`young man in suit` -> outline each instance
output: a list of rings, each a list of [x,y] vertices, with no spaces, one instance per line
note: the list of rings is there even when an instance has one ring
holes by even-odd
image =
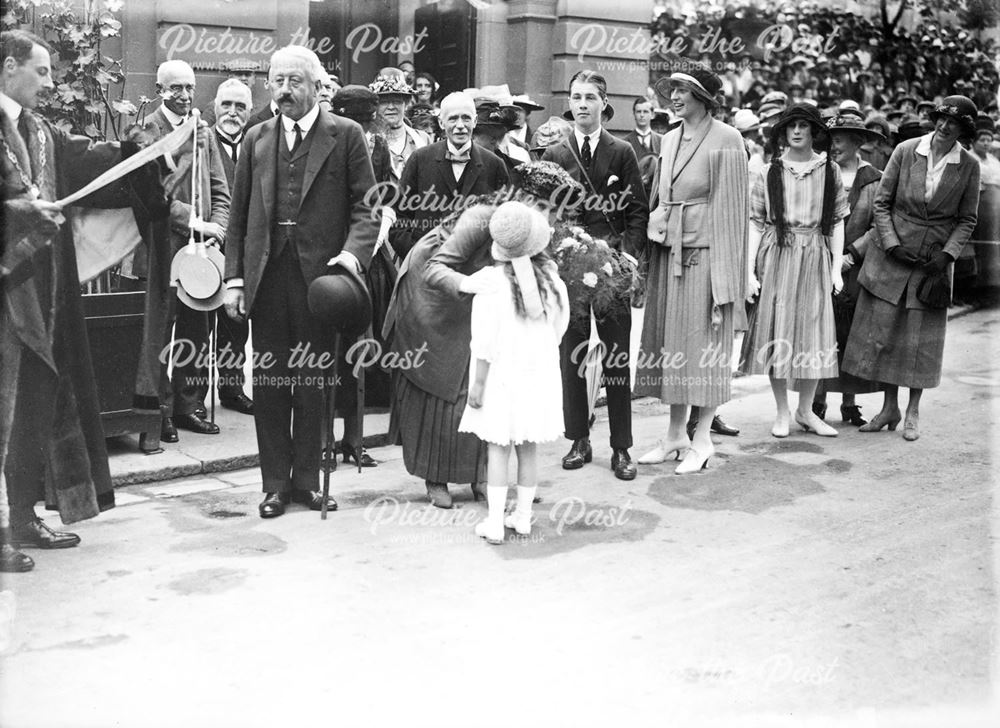
[[[547,148],[541,159],[559,164],[582,184],[590,197],[585,203],[580,222],[587,232],[634,256],[645,248],[648,216],[648,201],[640,175],[636,156],[628,142],[614,136],[602,128],[602,115],[612,118],[613,110],[608,104],[606,79],[595,71],[583,70],[574,75],[570,83],[570,107],[574,123],[573,133],[560,143]],[[598,335],[605,348],[604,379],[607,395],[612,452],[611,467],[619,480],[635,479],[636,470],[628,451],[632,444],[630,370],[629,366],[631,310],[628,305],[612,311],[594,311]],[[562,462],[563,469],[578,469],[593,458],[589,436],[589,405],[585,379],[582,374],[590,332],[589,318],[585,324],[571,322],[561,345],[565,436],[574,443]]]
[[[253,401],[244,394],[245,378],[241,364],[249,335],[249,323],[245,320],[234,320],[223,311],[216,311],[216,351],[222,355],[218,357],[219,380],[218,391],[221,405],[247,415],[253,415]],[[244,83],[236,79],[227,79],[218,86],[214,104],[216,122],[214,129],[227,182],[231,191],[235,176],[235,168],[240,154],[247,121],[251,109],[252,97],[250,90]]]
[[[356,122],[326,113],[318,104],[322,68],[316,54],[302,46],[288,46],[275,52],[270,59],[269,85],[281,115],[253,127],[246,134],[236,168],[231,219],[226,240],[226,311],[232,318],[251,316],[255,357],[254,412],[265,497],[258,509],[262,519],[281,516],[290,501],[318,510],[323,506],[319,483],[323,409],[322,383],[328,376],[322,357],[329,357],[332,341],[308,308],[308,286],[334,264],[353,267],[360,274],[372,257],[379,225],[365,194],[376,183],[364,133]],[[336,502],[328,497],[327,508],[336,509]]]
[[[510,182],[505,165],[495,154],[473,143],[473,131],[477,118],[474,100],[467,94],[459,92],[448,95],[441,103],[439,121],[445,135],[445,140],[416,150],[405,165],[400,182],[400,202],[396,207],[397,219],[390,236],[390,244],[402,259],[420,238],[435,227],[453,211],[460,210],[466,197],[494,192]]]
[[[199,203],[198,218],[192,228],[191,221],[193,143],[189,141],[169,160],[172,170],[163,181],[165,190],[172,199],[169,218],[171,254],[178,252],[188,241],[192,233],[196,240],[223,242],[229,215],[230,193],[215,135],[204,125],[199,131]],[[162,380],[164,385],[161,395],[166,408],[160,438],[167,442],[178,441],[177,427],[200,434],[219,434],[218,426],[206,420],[204,401],[209,370],[193,361],[173,368],[172,380],[168,384],[166,376],[167,363],[163,364]],[[192,109],[196,80],[192,68],[185,61],[171,60],[158,66],[156,88],[163,104],[146,118],[157,125],[161,138],[188,120]],[[192,309],[169,293],[168,329],[164,333],[164,346],[170,342],[169,326],[175,324],[174,341],[189,341],[192,349],[200,355],[207,351],[211,320],[207,312]]]
[[[633,102],[633,115],[636,127],[623,138],[632,146],[637,158],[641,162],[647,156],[659,157],[662,136],[652,130],[651,125],[653,114],[653,104],[644,97],[637,97]]]

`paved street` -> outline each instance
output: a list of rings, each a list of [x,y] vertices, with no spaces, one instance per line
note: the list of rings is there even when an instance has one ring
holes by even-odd
[[[473,537],[472,526],[486,511],[460,487],[452,512],[427,507],[421,482],[405,473],[398,447],[371,451],[383,465],[367,471],[341,470],[332,479],[341,508],[326,521],[296,505],[279,520],[258,519],[259,472],[252,469],[119,488],[119,508],[75,527],[84,544],[68,552],[32,552],[38,565],[30,575],[3,575],[1,725],[7,728],[194,726],[389,725],[704,725],[997,726],[996,470],[1000,403],[1000,310],[975,312],[950,322],[943,385],[924,395],[920,441],[907,444],[898,433],[866,434],[844,428],[835,440],[797,432],[784,441],[769,436],[774,404],[765,378],[739,379],[722,416],[744,430],[738,438],[717,438],[718,455],[701,475],[676,477],[672,465],[642,466],[635,482],[617,482],[608,467],[607,422],[602,409],[595,434],[595,462],[578,472],[560,470],[563,441],[540,449],[542,491],[532,537],[493,548]],[[635,456],[649,448],[665,428],[662,406],[645,400],[635,402]],[[877,410],[881,394],[858,398],[869,418]]]

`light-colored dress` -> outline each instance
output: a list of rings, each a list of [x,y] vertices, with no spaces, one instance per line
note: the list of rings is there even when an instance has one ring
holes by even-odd
[[[831,256],[829,238],[822,234],[821,224],[826,168],[834,175],[833,188],[835,194],[832,227],[848,215],[846,197],[839,169],[836,165],[826,165],[826,155],[822,154],[805,163],[790,163],[784,160],[782,166],[785,212],[785,242],[779,246],[766,183],[768,169],[755,180],[751,196],[751,220],[765,228],[756,261],[758,279],[761,286],[755,323],[747,333],[750,356],[743,366],[751,374],[768,374],[780,379],[820,379],[838,376],[836,335],[832,303]]]
[[[490,362],[480,409],[466,406],[458,431],[474,433],[484,441],[501,445],[555,441],[563,436],[562,393],[559,353],[559,344],[568,325],[569,311],[567,292],[553,265],[548,271],[558,298],[558,306],[551,296],[546,304],[548,311],[544,317],[530,320],[516,314],[509,281],[502,265],[490,269],[495,285],[492,291],[476,295],[473,300],[471,325],[472,337],[469,382],[475,382],[477,358]]]
[[[658,397],[664,403],[715,407],[731,399],[731,364],[735,321],[743,309],[747,212],[747,158],[743,139],[736,130],[708,117],[701,126],[688,130],[683,126],[668,133],[662,142],[658,184],[650,217],[650,239],[663,241],[650,243],[646,306],[634,390],[638,395]],[[685,141],[683,134],[689,131],[691,139]]]

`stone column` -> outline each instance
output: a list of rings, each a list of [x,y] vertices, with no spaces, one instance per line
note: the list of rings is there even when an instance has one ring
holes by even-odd
[[[609,2],[605,0],[559,0],[552,39],[551,76],[552,113],[559,115],[567,108],[569,79],[579,70],[586,69],[597,71],[607,79],[609,100],[615,111],[615,117],[605,125],[611,132],[626,132],[633,128],[632,103],[635,97],[645,95],[649,80],[648,64],[650,43],[649,25],[653,15],[653,0],[638,0],[626,2]]]
[[[557,17],[558,0],[509,0],[507,15],[507,32],[506,81],[514,94],[525,93],[535,101],[546,107],[546,111],[534,112],[528,123],[535,129],[546,120],[550,114],[561,114],[562,107],[552,103],[553,80],[554,34]]]

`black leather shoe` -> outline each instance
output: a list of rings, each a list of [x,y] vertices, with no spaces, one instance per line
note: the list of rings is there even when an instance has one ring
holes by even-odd
[[[201,405],[196,406],[193,413],[202,419],[208,419],[208,412],[206,407],[202,403]]]
[[[161,431],[160,440],[163,442],[174,443],[178,442],[179,438],[175,423],[171,417],[163,417],[161,424]]]
[[[614,472],[616,477],[621,480],[632,480],[636,477],[637,471],[636,467],[631,459],[627,449],[614,449],[611,460],[611,467]]]
[[[591,462],[593,457],[592,448],[589,442],[589,438],[581,438],[574,441],[570,450],[562,460],[562,468],[568,470],[572,470],[582,468],[584,464]]]
[[[827,405],[823,402],[819,402],[813,401],[811,408],[813,412],[819,419],[824,420],[826,415],[827,409]]]
[[[294,490],[291,494],[291,501],[295,503],[302,504],[308,506],[310,510],[318,511],[322,510],[323,497],[321,492],[317,491]],[[327,496],[327,511],[335,511],[338,509],[338,505],[332,496]]]
[[[278,517],[284,514],[286,505],[289,501],[288,495],[283,493],[266,493],[264,499],[259,506],[259,513],[261,518],[273,518]]]
[[[253,401],[241,392],[232,396],[224,396],[220,395],[220,402],[221,406],[238,412],[247,415],[253,415],[254,407]]]
[[[740,431],[739,429],[728,425],[717,415],[713,417],[713,418],[710,430],[718,434],[728,436],[737,436]]]
[[[352,446],[348,444],[342,444],[341,449],[343,456],[343,463],[349,463],[353,462],[357,466],[359,456],[357,450]],[[360,450],[360,463],[362,467],[376,467],[379,463],[370,456],[363,446]]]
[[[840,408],[843,422],[849,423],[856,427],[859,427],[868,423],[866,421],[861,414],[860,406],[854,405],[842,405]]]
[[[197,414],[191,413],[192,414],[174,415],[173,420],[176,427],[194,432],[200,434],[214,435],[219,434],[220,430],[218,426],[198,416]]]
[[[30,557],[14,548],[12,545],[4,543],[0,548],[0,572],[7,573],[22,573],[32,570],[34,566],[34,562]]]
[[[80,543],[80,538],[77,534],[57,532],[47,527],[41,519],[36,518],[32,521],[11,528],[11,537],[14,545],[18,547],[34,547],[44,549],[59,549],[75,547]]]

